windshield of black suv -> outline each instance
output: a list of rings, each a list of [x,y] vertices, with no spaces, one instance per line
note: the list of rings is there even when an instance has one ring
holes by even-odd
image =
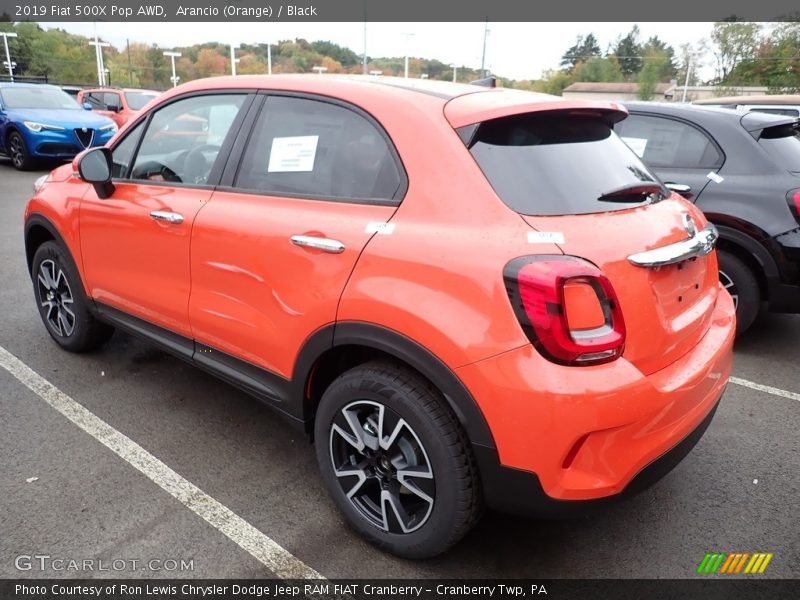
[[[499,197],[511,208],[520,214],[540,215],[586,214],[624,209],[660,199],[668,194],[658,179],[599,116],[570,113],[540,112],[505,117],[481,123],[468,142],[469,150]]]
[[[3,87],[0,92],[5,107],[11,109],[27,108],[38,109],[68,109],[81,110],[75,100],[62,90],[54,88],[42,87]]]
[[[136,111],[141,110],[146,104],[158,95],[141,92],[125,92],[125,96],[129,109]]]
[[[763,131],[759,139],[759,143],[779,165],[793,173],[800,173],[800,124],[793,124],[771,127]]]

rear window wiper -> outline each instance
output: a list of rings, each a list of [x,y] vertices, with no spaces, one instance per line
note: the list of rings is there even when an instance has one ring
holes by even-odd
[[[662,199],[669,195],[660,184],[653,182],[645,182],[626,185],[602,194],[597,199],[598,201],[615,202],[634,202],[655,201],[652,195],[658,195]]]

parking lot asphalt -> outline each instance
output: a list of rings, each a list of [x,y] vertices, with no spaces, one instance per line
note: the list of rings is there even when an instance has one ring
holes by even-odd
[[[800,400],[731,384],[705,437],[673,472],[642,494],[590,516],[564,521],[540,521],[490,514],[462,542],[444,556],[421,562],[400,560],[375,550],[347,527],[326,494],[318,475],[312,446],[274,414],[247,395],[119,331],[100,352],[74,356],[55,347],[37,315],[24,257],[22,229],[23,207],[40,172],[19,173],[0,158],[0,345],[53,385],[237,515],[310,568],[329,578],[618,578],[690,578],[706,552],[774,552],[765,577],[800,578],[800,451]],[[173,577],[271,577],[271,569],[55,410],[4,369],[0,368],[0,577],[118,576]],[[756,383],[800,394],[800,316],[765,315],[736,346],[734,376]],[[120,570],[78,573],[25,567],[16,557],[37,554],[76,560],[130,561]],[[163,566],[169,559],[191,561],[192,570],[168,571]],[[143,571],[143,562],[162,561]]]

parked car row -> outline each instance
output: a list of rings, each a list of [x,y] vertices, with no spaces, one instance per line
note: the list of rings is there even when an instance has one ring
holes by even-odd
[[[120,327],[258,397],[314,440],[322,481],[349,524],[373,544],[401,556],[419,558],[443,552],[471,529],[485,507],[524,514],[563,514],[634,493],[658,480],[687,454],[709,426],[731,373],[735,317],[734,300],[718,282],[717,229],[696,206],[664,186],[652,169],[613,132],[628,114],[619,104],[575,101],[516,91],[419,80],[350,77],[244,76],[194,81],[163,94],[135,117],[104,147],[88,150],[40,180],[25,212],[25,249],[37,308],[48,335],[66,351],[98,349]]]
[[[15,83],[0,83],[0,153],[9,157],[14,167],[21,170],[31,169],[41,160],[69,160],[85,148],[101,146],[109,141],[118,128],[138,113],[148,102],[159,94],[151,91],[109,88],[80,90],[75,98],[59,87],[45,84]]]

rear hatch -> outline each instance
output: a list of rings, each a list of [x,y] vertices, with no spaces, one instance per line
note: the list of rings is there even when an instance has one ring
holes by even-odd
[[[500,199],[533,228],[520,254],[537,254],[537,243],[556,243],[564,253],[593,263],[611,283],[624,319],[625,339],[623,356],[645,374],[664,368],[693,348],[708,330],[719,289],[716,258],[710,243],[701,251],[679,260],[683,254],[671,250],[687,247],[686,242],[698,233],[712,235],[701,212],[677,195],[670,192],[613,131],[613,123],[627,114],[612,105],[613,110],[571,108],[508,114],[456,129]],[[637,253],[668,247],[671,261],[647,254],[635,261]]]

